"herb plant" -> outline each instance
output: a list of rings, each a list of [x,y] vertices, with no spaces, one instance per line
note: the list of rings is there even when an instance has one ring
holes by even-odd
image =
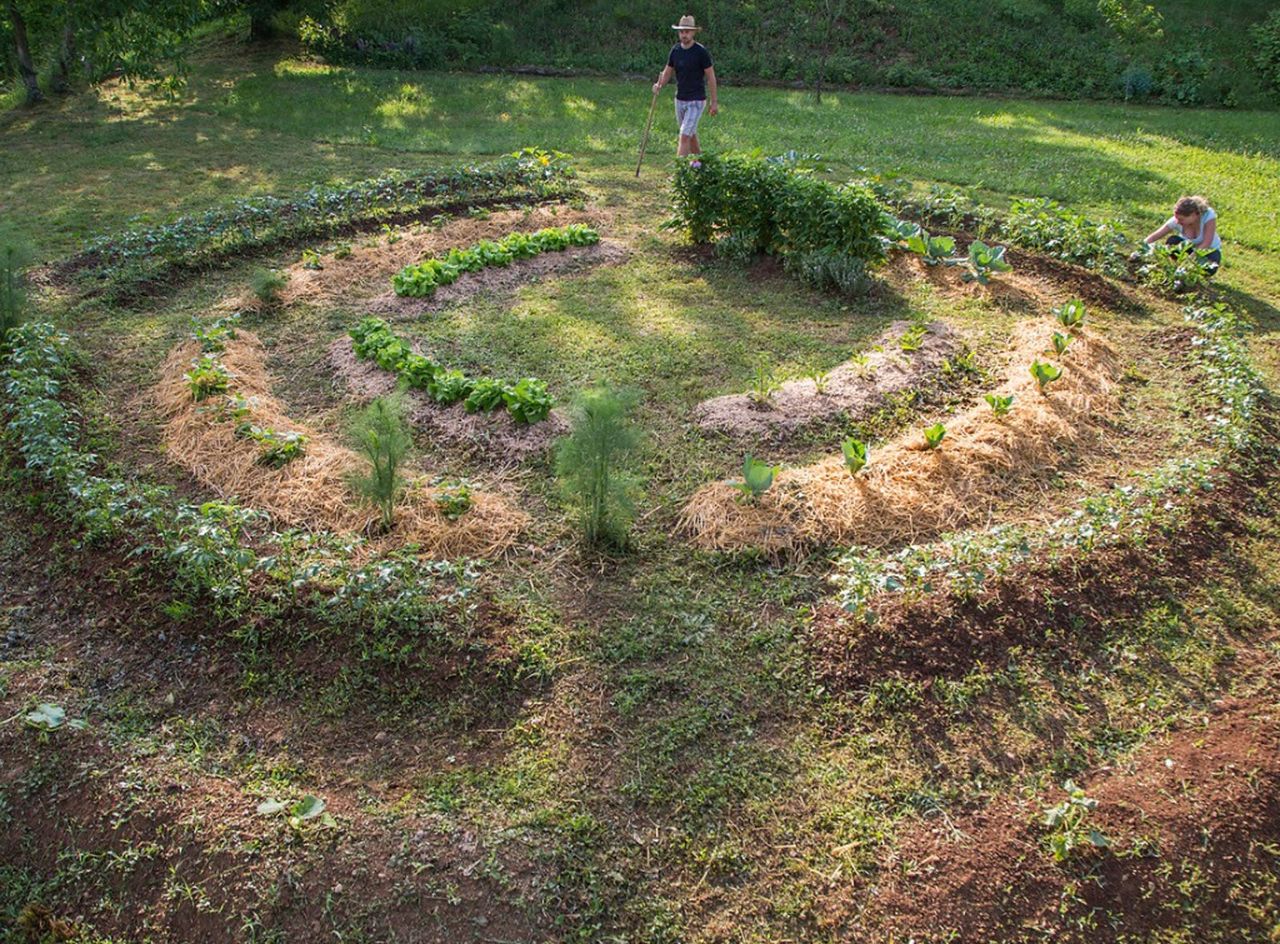
[[[632,457],[640,443],[640,434],[630,419],[636,403],[635,394],[599,387],[583,391],[575,398],[570,411],[572,428],[557,450],[556,468],[561,490],[574,509],[586,544],[625,545],[634,515],[634,495],[638,486],[638,478],[632,464]]]
[[[385,532],[393,525],[395,504],[403,486],[402,467],[413,442],[404,414],[403,399],[396,394],[374,400],[356,419],[352,425],[351,434],[356,451],[369,462],[367,471],[352,476],[351,485],[355,491],[372,502],[381,511],[381,526]]]
[[[273,306],[279,303],[282,293],[288,282],[287,276],[283,273],[275,270],[259,269],[252,274],[251,287],[254,294],[264,306]]]
[[[1071,335],[1058,332],[1054,332],[1052,336],[1052,347],[1055,354],[1062,356],[1066,351],[1072,340]]]
[[[754,371],[752,385],[747,395],[751,402],[759,408],[767,408],[776,392],[780,389],[781,385],[772,366],[763,357],[758,360]]]
[[[923,432],[926,450],[934,450],[939,447],[946,435],[945,425],[941,423],[937,423],[929,427],[925,428]]]

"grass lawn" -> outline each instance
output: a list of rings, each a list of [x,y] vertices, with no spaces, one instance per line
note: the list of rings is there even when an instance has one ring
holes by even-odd
[[[91,764],[59,747],[0,784],[0,829],[42,792],[91,784],[138,784],[128,803],[191,797],[175,822],[106,859],[90,835],[54,859],[0,865],[0,917],[39,897],[76,906],[109,926],[128,910],[109,897],[75,898],[96,863],[126,883],[156,857],[173,867],[155,883],[129,886],[206,920],[235,913],[242,940],[270,940],[271,923],[304,912],[312,939],[389,940],[388,915],[418,931],[450,908],[472,909],[458,940],[848,941],[875,883],[928,865],[893,857],[904,834],[953,826],[965,812],[1055,789],[1066,778],[1128,762],[1175,727],[1205,723],[1215,699],[1276,705],[1280,588],[1275,499],[1259,496],[1243,515],[1209,578],[1167,583],[1166,596],[1109,622],[1085,653],[1033,645],[932,687],[885,680],[856,700],[834,697],[817,681],[803,637],[812,608],[830,597],[828,554],[786,562],[698,553],[671,531],[677,507],[697,485],[741,466],[739,449],[688,429],[688,411],[704,397],[745,389],[761,351],[788,377],[836,364],[898,317],[939,316],[967,332],[985,365],[1023,310],[992,295],[949,296],[924,284],[855,302],[807,290],[781,273],[737,268],[693,253],[656,225],[666,216],[670,117],[664,107],[642,178],[632,176],[648,82],[430,75],[336,69],[214,42],[197,61],[188,97],[174,104],[118,87],[0,118],[0,217],[43,261],[70,253],[87,237],[243,196],[493,155],[534,143],[574,154],[593,210],[631,251],[625,263],[525,285],[511,298],[483,297],[397,327],[470,371],[541,375],[561,398],[598,379],[640,388],[647,439],[638,464],[647,481],[634,552],[609,560],[578,554],[544,459],[506,475],[534,517],[531,552],[481,569],[479,580],[513,650],[509,694],[438,704],[391,681],[379,689],[313,655],[276,665],[201,631],[180,661],[148,662],[157,626],[173,635],[193,614],[149,596],[104,647],[55,634],[37,656],[0,662],[0,701],[51,691],[86,707],[114,753]],[[863,168],[973,188],[985,202],[1040,195],[1123,223],[1134,236],[1157,226],[1181,192],[1204,192],[1220,212],[1226,261],[1219,283],[1258,323],[1250,342],[1274,383],[1280,367],[1280,114],[833,93],[818,106],[802,93],[727,87],[718,119],[705,119],[706,146],[819,152],[842,171]],[[106,455],[164,476],[154,423],[142,398],[165,354],[220,297],[243,288],[255,263],[242,263],[129,309],[70,299],[53,303],[94,363],[94,402],[117,410],[93,429]],[[1177,306],[1152,301],[1133,310],[1095,310],[1135,381],[1125,392],[1130,451],[1088,466],[1099,480],[1120,477],[1137,450],[1147,460],[1194,447],[1201,422],[1186,379],[1151,337],[1176,337]],[[0,587],[50,584],[48,619],[72,621],[82,584],[112,600],[147,584],[129,562],[109,562],[84,585],[80,551],[8,484],[3,508],[28,524],[0,537]],[[267,345],[283,399],[323,430],[336,431],[350,412],[328,377],[323,348],[364,312],[356,305],[302,305],[250,320]],[[1171,847],[1162,865],[1188,873],[1168,907],[1171,940],[1235,941],[1238,927],[1198,927],[1196,907],[1221,891],[1262,915],[1279,900],[1275,867],[1213,886]],[[233,835],[208,826],[226,812],[288,790],[327,796],[342,825],[333,842],[269,835],[251,818]],[[1063,913],[1082,915],[1062,940],[1099,939],[1085,876],[1062,878]],[[1080,488],[1065,474],[1016,509],[1030,519],[1065,508]],[[880,414],[867,430],[884,437],[949,406],[945,398]],[[206,888],[187,882],[198,856],[159,851],[182,842],[235,863]],[[484,481],[485,462],[424,443],[424,456]],[[830,438],[791,444],[776,457],[796,463],[830,451]],[[1071,640],[1076,617],[1047,600],[1051,640]],[[127,681],[103,676],[120,659]]]

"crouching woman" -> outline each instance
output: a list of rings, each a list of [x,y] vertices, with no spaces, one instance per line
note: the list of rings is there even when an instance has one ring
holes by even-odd
[[[1221,243],[1217,228],[1216,213],[1202,196],[1183,196],[1176,202],[1173,215],[1160,227],[1145,238],[1145,244],[1152,245],[1162,241],[1171,246],[1182,247],[1184,251],[1198,250],[1200,262],[1210,276],[1215,274],[1221,264]]]

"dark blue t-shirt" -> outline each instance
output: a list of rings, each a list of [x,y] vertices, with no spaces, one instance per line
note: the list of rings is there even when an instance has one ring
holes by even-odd
[[[709,53],[704,46],[695,42],[687,50],[678,43],[673,47],[669,56],[668,65],[675,69],[677,81],[677,99],[684,101],[706,100],[704,69],[712,67],[712,61]]]

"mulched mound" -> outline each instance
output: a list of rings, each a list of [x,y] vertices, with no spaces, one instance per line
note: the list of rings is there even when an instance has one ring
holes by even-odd
[[[746,393],[721,396],[700,403],[694,410],[694,420],[700,428],[747,439],[782,441],[807,428],[844,416],[859,420],[882,406],[888,396],[923,385],[949,355],[954,354],[963,346],[958,334],[943,322],[932,322],[919,350],[906,354],[900,350],[899,339],[911,327],[909,321],[895,321],[872,345],[864,364],[843,363],[831,370],[821,394],[812,379],[785,381],[766,406],[758,406]]]
[[[882,444],[873,444],[866,468],[850,476],[840,455],[778,473],[773,488],[747,502],[733,481],[711,482],[697,490],[682,510],[678,526],[699,547],[717,550],[757,549],[778,556],[822,545],[886,546],[903,540],[916,541],[987,519],[1011,489],[1025,489],[1069,464],[1086,445],[1100,438],[1100,428],[1117,407],[1113,389],[1120,372],[1115,352],[1102,336],[1086,329],[1075,336],[1062,362],[1063,374],[1048,395],[1039,391],[1027,368],[1034,359],[1043,358],[1055,325],[1043,318],[1016,325],[1005,360],[1004,381],[993,393],[1014,396],[1015,404],[1007,416],[998,416],[979,398],[966,410],[946,418],[946,438],[939,449],[925,449],[921,429],[910,430]]]
[[[1061,788],[1030,797],[1001,797],[983,809],[943,822],[932,819],[906,831],[882,866],[881,877],[865,911],[861,901],[828,913],[828,923],[854,940],[950,940],[968,942],[1183,940],[1162,935],[1192,925],[1208,937],[1210,929],[1256,932],[1239,940],[1275,940],[1276,915],[1258,907],[1259,890],[1280,880],[1280,863],[1273,844],[1280,838],[1280,712],[1273,697],[1214,704],[1203,723],[1150,744],[1124,763],[1099,769],[1077,781],[1098,804],[1086,822],[1113,843],[1110,850],[1079,846],[1063,863],[1055,863],[1047,848],[1043,811],[1065,799]],[[1252,884],[1252,896],[1240,893]]]
[[[461,403],[447,406],[434,402],[422,392],[410,391],[406,396],[409,415],[414,424],[439,442],[480,452],[499,466],[516,464],[531,456],[545,451],[570,428],[563,411],[556,409],[542,422],[527,425],[517,423],[506,410],[469,413]],[[345,335],[336,339],[329,347],[329,364],[354,395],[361,399],[372,399],[394,391],[396,387],[395,375],[378,367],[374,362],[357,358],[353,351],[351,339]]]
[[[438,288],[430,298],[399,297],[391,288],[367,302],[365,306],[367,313],[396,320],[410,320],[467,300],[478,295],[508,293],[525,284],[536,282],[550,275],[562,275],[600,265],[615,265],[625,260],[630,252],[620,243],[613,240],[603,240],[595,245],[542,253],[529,259],[517,260],[506,266],[492,266],[475,273],[464,273],[452,284]]]
[[[959,678],[977,663],[1001,664],[1012,648],[1041,646],[1062,626],[1071,625],[1071,633],[1054,635],[1053,646],[1082,655],[1103,635],[1113,620],[1134,616],[1181,587],[1194,585],[1219,553],[1227,536],[1238,527],[1233,514],[1248,490],[1242,482],[1229,482],[1215,492],[1213,501],[1200,500],[1177,531],[1159,536],[1138,547],[1127,543],[1083,554],[1070,552],[1056,562],[1032,561],[1014,567],[972,595],[940,590],[916,601],[888,592],[870,601],[876,618],[868,623],[829,603],[817,609],[808,637],[818,673],[830,691],[855,692],[889,674],[927,682],[935,677]]]

